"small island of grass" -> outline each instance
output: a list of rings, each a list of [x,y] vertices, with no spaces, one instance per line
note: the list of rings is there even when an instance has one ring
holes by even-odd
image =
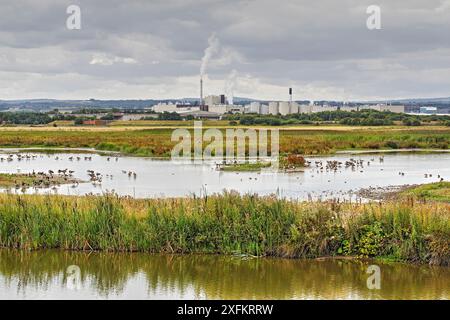
[[[64,184],[79,183],[80,181],[72,177],[71,175],[62,173],[60,174],[53,174],[40,172],[38,173],[18,174],[0,173],[0,187],[3,188],[17,188],[15,189],[32,187],[41,188],[46,188],[58,185]]]
[[[261,169],[270,167],[272,163],[268,162],[258,162],[250,163],[247,162],[243,163],[235,163],[225,164],[220,166],[220,171],[237,172],[256,172],[261,171]]]
[[[255,162],[242,162],[238,163],[236,162],[232,163],[228,163],[222,164],[217,166],[220,171],[245,172],[258,172],[264,168],[268,168],[272,166],[272,162],[260,161]],[[280,170],[287,172],[303,172],[305,167],[307,166],[307,162],[303,156],[295,154],[291,154],[287,155],[279,156],[279,166]]]
[[[283,171],[288,172],[303,172],[305,167],[307,166],[307,163],[304,157],[300,155],[294,154],[290,154],[285,156],[280,157],[280,167]]]

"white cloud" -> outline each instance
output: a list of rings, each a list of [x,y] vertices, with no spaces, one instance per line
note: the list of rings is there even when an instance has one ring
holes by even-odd
[[[442,0],[440,6],[435,9],[438,12],[442,12],[449,11],[450,9],[450,0]]]
[[[110,55],[103,53],[99,54],[98,53],[94,54],[89,64],[93,65],[97,65],[108,66],[118,63],[131,64],[135,64],[138,62],[134,59],[129,57],[119,57]]]

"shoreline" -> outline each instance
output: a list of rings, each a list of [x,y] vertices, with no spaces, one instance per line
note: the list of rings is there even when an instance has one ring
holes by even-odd
[[[315,261],[319,262],[334,261],[344,261],[370,263],[378,262],[388,264],[400,264],[408,266],[427,266],[448,269],[450,270],[450,266],[431,265],[418,262],[405,261],[401,260],[393,260],[388,257],[371,257],[345,256],[325,256],[310,258],[295,258],[276,256],[257,256],[245,254],[236,254],[206,253],[197,252],[187,253],[148,252],[142,251],[116,251],[94,250],[60,249],[62,248],[42,248],[29,250],[29,249],[5,247],[0,246],[0,251],[19,253],[23,252],[30,253],[44,252],[61,253],[71,253],[84,254],[88,256],[92,254],[121,255],[145,255],[157,257],[210,257],[233,258],[240,260],[248,260],[253,259],[257,260],[306,261]]]
[[[442,181],[440,182],[421,184],[415,184],[393,185],[382,187],[373,187],[363,188],[357,191],[355,194],[360,197],[372,201],[396,201],[411,198],[415,199],[417,201],[424,201],[437,202],[450,203],[450,181]]]
[[[82,153],[86,153],[114,155],[126,157],[135,157],[159,160],[171,160],[170,156],[152,156],[129,153],[119,151],[98,149],[94,148],[70,147],[44,147],[40,146],[32,147],[33,146],[25,147],[8,147],[0,146],[0,152],[11,153],[33,152],[40,153],[61,152],[74,153],[78,152]],[[367,155],[374,154],[397,153],[415,153],[419,154],[424,153],[450,153],[450,149],[410,148],[406,148],[402,149],[373,149],[355,150],[351,149],[341,150],[337,150],[333,153],[311,154],[297,154],[307,158],[325,157],[323,158],[332,157],[338,155]],[[203,161],[208,161],[217,160],[213,157],[209,158]],[[257,160],[260,158],[248,158],[247,161]]]

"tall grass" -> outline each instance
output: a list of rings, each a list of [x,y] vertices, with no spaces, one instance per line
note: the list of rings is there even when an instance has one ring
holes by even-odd
[[[259,256],[276,256],[292,258],[309,258],[344,255],[364,257],[381,257],[404,261],[440,265],[450,265],[450,208],[448,204],[404,202],[400,203],[346,204],[290,201],[273,197],[242,196],[234,193],[225,193],[204,198],[134,200],[129,198],[120,198],[114,195],[79,197],[23,195],[24,196],[0,194],[0,246],[4,247],[29,249],[56,248],[75,250],[127,251],[183,253],[245,254]]]

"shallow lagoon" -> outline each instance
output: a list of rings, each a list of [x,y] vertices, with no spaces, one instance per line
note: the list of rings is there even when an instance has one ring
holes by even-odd
[[[262,195],[275,194],[286,197],[303,200],[312,199],[328,199],[357,200],[356,191],[362,188],[438,182],[441,178],[450,181],[450,153],[409,153],[363,154],[340,154],[332,156],[306,158],[313,163],[303,172],[287,173],[264,169],[261,173],[249,172],[224,172],[216,170],[215,162],[209,161],[198,164],[157,159],[99,154],[61,152],[46,154],[28,151],[20,153],[21,160],[14,154],[11,161],[6,160],[10,153],[1,153],[0,157],[5,159],[0,164],[0,173],[26,173],[52,170],[56,172],[67,168],[74,171],[74,177],[87,182],[76,185],[62,185],[54,188],[41,189],[27,188],[24,193],[53,193],[75,195],[84,195],[89,193],[100,194],[113,191],[120,195],[126,195],[138,198],[159,197],[173,197],[210,194],[230,190],[235,190],[241,193],[256,193]],[[344,163],[351,158],[362,163],[361,167],[354,168],[343,165],[337,170],[326,170],[326,161],[339,161]],[[87,170],[91,170],[102,175],[102,182],[94,184],[90,182]],[[22,194],[23,190],[12,188],[9,192]],[[315,161],[323,163],[317,166]],[[87,156],[91,160],[84,160]]]

